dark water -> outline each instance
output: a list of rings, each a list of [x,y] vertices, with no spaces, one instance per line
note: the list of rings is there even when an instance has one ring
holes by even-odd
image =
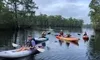
[[[52,32],[50,32],[52,33],[46,36],[49,38],[49,41],[46,42],[45,52],[37,54],[38,55],[33,56],[29,56],[21,58],[15,59],[11,59],[14,60],[100,60],[100,46],[99,48],[100,43],[100,39],[99,35],[100,36],[99,34],[100,32],[98,32],[94,33],[93,29],[88,28],[78,29],[70,29],[72,28],[67,29],[57,28],[53,28]],[[1,52],[3,50],[8,50],[13,49],[12,45],[10,44],[13,42],[15,42],[15,32],[13,31],[0,31],[0,48]],[[22,45],[24,44],[27,39],[28,34],[29,35],[32,35],[34,37],[39,37],[41,36],[41,32],[44,30],[49,30],[47,29],[36,29],[38,30],[32,29],[34,30],[24,30],[18,31],[17,35],[17,39],[16,43]],[[65,43],[58,43],[60,42],[56,39],[55,35],[62,29],[63,30],[65,35],[68,33],[69,33],[74,37],[76,37],[80,39],[79,42],[79,46],[76,45],[71,43],[69,46]],[[82,40],[83,33],[86,31],[89,37],[89,40],[86,42],[84,42],[83,38]],[[93,38],[91,38],[91,35],[94,35],[95,33],[95,37]],[[0,58],[2,60],[6,60],[8,59]]]

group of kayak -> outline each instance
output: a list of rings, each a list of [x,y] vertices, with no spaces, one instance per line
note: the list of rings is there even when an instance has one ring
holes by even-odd
[[[0,51],[0,57],[7,58],[15,58],[24,57],[29,55],[38,53],[43,52],[44,52],[44,48],[45,46],[44,45],[46,40],[47,42],[48,38],[46,37],[46,33],[47,32],[43,31],[41,37],[37,38],[34,38],[30,35],[28,36],[27,41],[28,42],[24,43],[26,44],[21,47],[16,49],[5,51]],[[15,45],[17,44],[12,44]]]
[[[37,38],[33,38],[30,34],[28,37],[27,41],[24,46],[21,47],[13,50],[3,51],[0,52],[0,57],[9,58],[15,58],[24,57],[32,54],[36,54],[38,52],[39,53],[40,52],[44,52],[45,41],[48,41],[48,38],[46,36],[47,33],[45,31],[43,31],[41,37]],[[64,35],[62,29],[61,31],[58,36],[57,34],[56,37],[59,41],[66,41],[67,44],[74,43],[72,44],[79,45],[78,43],[79,39],[75,37],[73,37],[69,34],[68,33],[65,37]],[[89,38],[86,32],[85,33],[83,36],[83,38],[85,41],[89,39]],[[51,32],[48,33],[49,35],[50,33]],[[14,43],[13,45],[15,45]]]
[[[80,45],[78,44],[79,38],[73,37],[69,34],[68,34],[65,36],[62,30],[61,30],[58,36],[57,34],[56,37],[60,42],[64,41],[68,44],[72,43],[76,45]],[[85,42],[89,40],[89,38],[86,32],[85,32],[83,36],[83,39]]]

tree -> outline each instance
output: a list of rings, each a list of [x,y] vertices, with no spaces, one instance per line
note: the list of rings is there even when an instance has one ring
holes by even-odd
[[[32,1],[34,0],[21,0],[21,2],[23,9],[22,9],[25,13],[25,15],[30,16],[34,16],[35,14],[35,9],[38,9],[38,6],[37,8],[35,2]]]
[[[92,24],[93,22],[93,27],[96,29],[100,29],[99,26],[100,28],[100,0],[92,0],[90,4],[89,3],[90,11],[89,15],[91,19]]]
[[[9,8],[9,11],[13,12],[13,15],[15,16],[13,16],[16,23],[15,24],[16,27],[14,27],[18,29],[20,27],[18,23],[18,14],[20,2],[20,0],[7,0],[7,4]]]

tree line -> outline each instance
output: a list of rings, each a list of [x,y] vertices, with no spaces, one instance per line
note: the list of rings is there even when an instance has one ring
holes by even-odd
[[[45,14],[35,15],[35,13],[38,8],[36,5],[36,3],[32,0],[0,0],[0,29],[7,28],[15,29],[22,28],[30,28],[35,26],[46,27],[50,27],[48,26],[55,27],[80,27],[78,28],[82,27],[83,23],[83,20],[82,19],[78,19],[70,17],[71,18],[65,18],[60,15],[56,15],[54,16],[52,15],[48,16]]]
[[[47,26],[56,27],[82,27],[83,23],[83,20],[79,19],[71,18],[73,17],[67,18],[67,19],[61,16],[62,15],[56,15],[54,16],[50,15],[52,16],[48,16],[45,14],[41,14],[35,17],[37,18],[35,19],[37,27],[38,25],[41,26],[45,26],[49,27]],[[35,23],[35,22],[34,21],[34,23]]]

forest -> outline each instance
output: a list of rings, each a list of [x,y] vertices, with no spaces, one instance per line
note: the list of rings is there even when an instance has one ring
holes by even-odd
[[[0,0],[0,29],[17,29],[21,28],[23,29],[27,28],[31,28],[35,26],[36,27],[70,27],[81,28],[83,24],[84,23],[82,19],[79,19],[71,17],[67,18],[63,17],[60,15],[51,15],[43,14],[37,15],[35,14],[37,9],[39,9],[35,2],[32,0]]]

